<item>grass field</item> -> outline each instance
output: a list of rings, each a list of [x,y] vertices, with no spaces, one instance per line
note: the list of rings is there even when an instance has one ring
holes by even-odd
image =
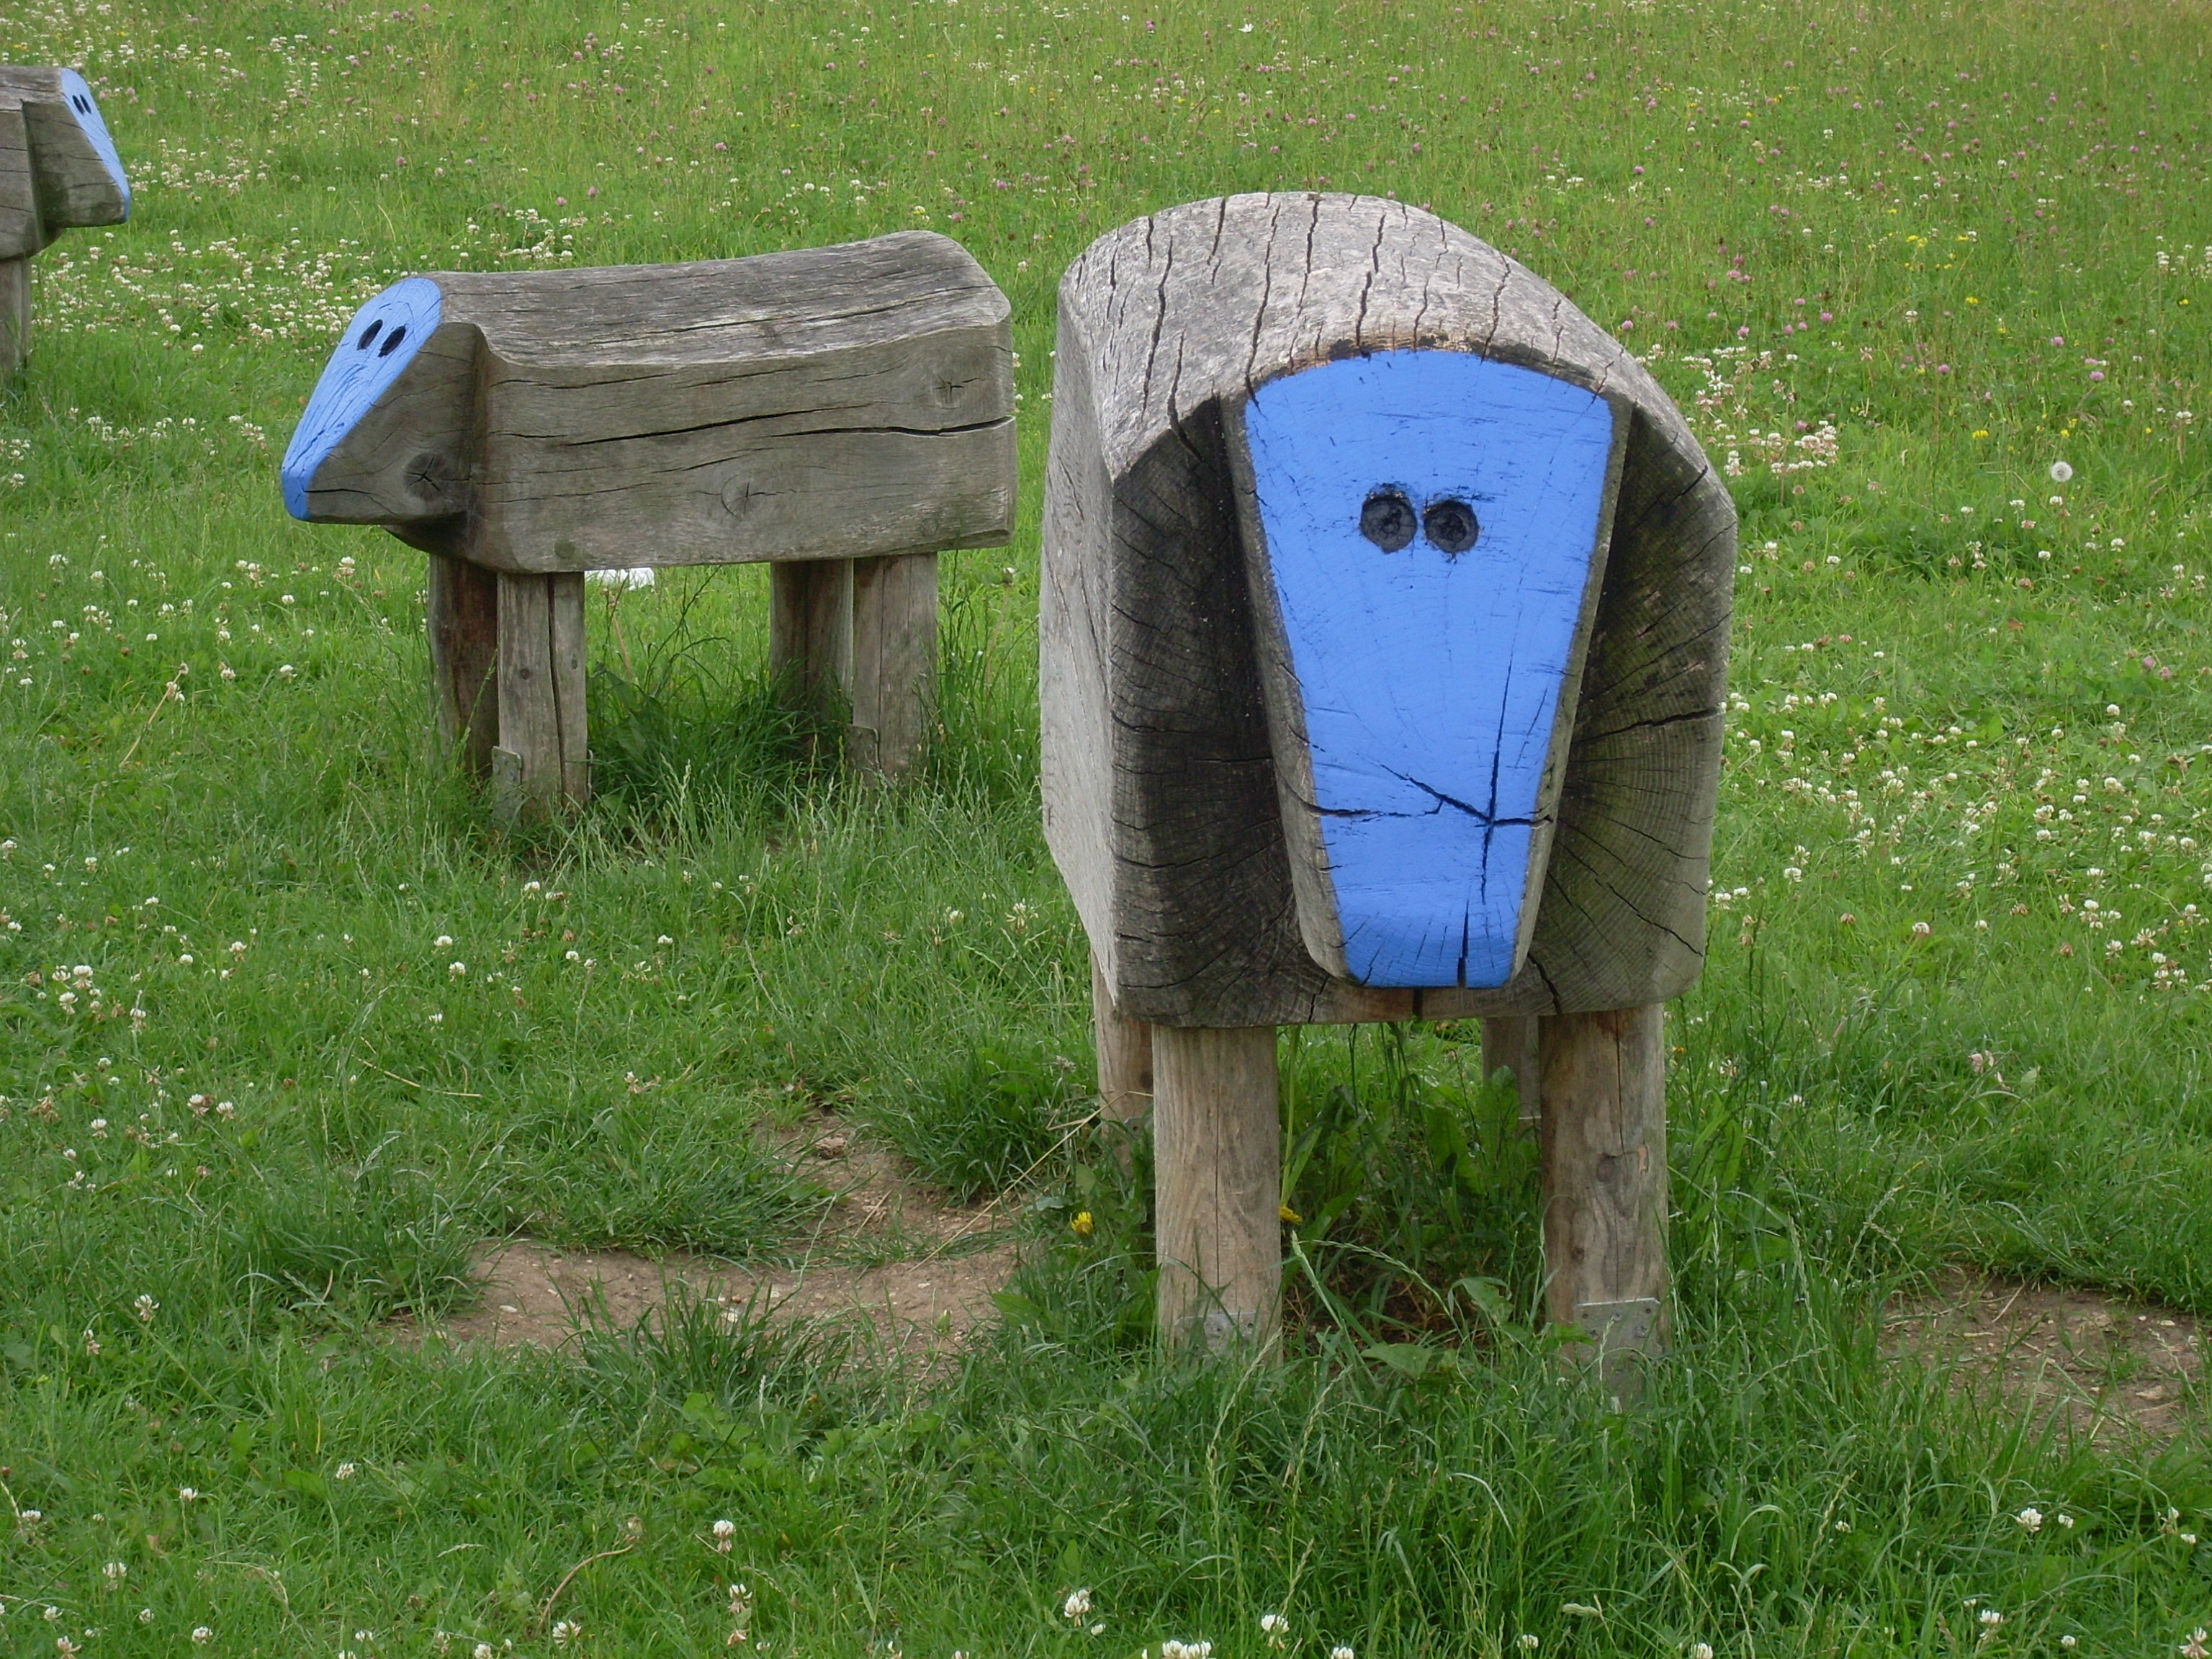
[[[0,1654],[416,1654],[1135,1655],[1206,1640],[1216,1655],[1794,1654],[2173,1652],[2212,1613],[2212,1478],[2203,1440],[2091,1446],[1878,1344],[1883,1300],[1951,1264],[2114,1289],[2212,1315],[2212,514],[2204,447],[2212,267],[2202,0],[1881,4],[1185,3],[343,4],[0,0],[0,60],[83,65],[140,187],[131,225],[67,238],[37,262],[37,353],[0,420]],[[1293,1130],[1328,1129],[1291,1183],[1298,1327],[1279,1370],[1184,1370],[1150,1354],[1144,1206],[1077,1133],[1090,1084],[1085,945],[1037,831],[1033,615],[1054,281],[1091,238],[1148,210],[1237,189],[1393,191],[1511,251],[1634,344],[1731,473],[1745,526],[1709,970],[1672,1018],[1678,1352],[1628,1417],[1557,1379],[1537,1322],[1532,1170],[1465,1029],[1286,1036]],[[947,558],[943,734],[921,782],[884,794],[809,764],[767,696],[762,574],[687,574],[593,606],[595,805],[572,829],[511,839],[444,773],[430,742],[419,556],[378,532],[306,528],[282,514],[274,462],[338,326],[362,298],[406,271],[733,256],[916,226],[958,236],[1010,294],[1021,359],[1024,514],[1012,548]],[[1031,1246],[1005,1324],[934,1368],[853,1364],[834,1338],[729,1324],[710,1306],[554,1355],[395,1346],[381,1322],[454,1304],[487,1237],[775,1257],[822,1206],[772,1137],[828,1109],[963,1192],[1021,1183]]]

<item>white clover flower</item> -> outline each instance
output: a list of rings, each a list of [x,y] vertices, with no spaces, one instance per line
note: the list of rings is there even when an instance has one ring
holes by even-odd
[[[1692,1644],[1688,1650],[1688,1659],[1713,1659],[1713,1649],[1710,1644],[1700,1641]]]
[[[105,1564],[102,1570],[111,1586],[119,1584],[129,1571],[127,1565],[121,1561],[111,1561]]]
[[[1540,1645],[1540,1639],[1534,1633],[1524,1632],[1516,1638],[1516,1645],[1524,1652],[1534,1652]]]
[[[194,1644],[204,1645],[212,1641],[214,1633],[210,1627],[203,1625],[194,1627],[191,1633],[191,1639]]]
[[[357,1472],[357,1465],[351,1462],[341,1462],[333,1471],[333,1479],[339,1481],[351,1480]]]
[[[2032,1534],[2039,1530],[2043,1525],[2045,1518],[2041,1511],[2033,1506],[2028,1506],[2021,1510],[2016,1517],[2017,1522],[2024,1529]]]
[[[716,1551],[726,1554],[732,1552],[735,1524],[726,1518],[714,1521],[711,1529]]]
[[[1330,1649],[1329,1659],[1357,1659],[1354,1650],[1351,1646],[1340,1644]]]
[[[136,1315],[142,1323],[150,1323],[160,1305],[157,1300],[149,1294],[142,1293],[135,1298],[132,1305]]]
[[[565,1645],[571,1642],[580,1638],[582,1632],[580,1624],[568,1620],[562,1620],[556,1623],[550,1632],[551,1638],[556,1645]]]
[[[478,1642],[472,1650],[472,1659],[496,1659],[495,1651],[490,1644],[484,1642]]]
[[[143,1607],[137,1615],[138,1622],[144,1624],[151,1624],[154,1620],[155,1616],[152,1607]]]
[[[1978,1615],[1978,1621],[1985,1629],[1992,1632],[2000,1627],[2006,1622],[2005,1615],[1994,1607],[1986,1607],[1980,1610]]]
[[[1272,1636],[1286,1634],[1289,1629],[1289,1621],[1281,1613],[1271,1612],[1261,1615],[1259,1622],[1262,1632]]]
[[[2060,1527],[2069,1529],[2075,1526],[2075,1521],[2069,1514],[2061,1511],[2053,1517]]]
[[[1087,1587],[1071,1590],[1065,1598],[1061,1611],[1062,1616],[1072,1622],[1082,1620],[1089,1616],[1092,1607],[1091,1592]]]

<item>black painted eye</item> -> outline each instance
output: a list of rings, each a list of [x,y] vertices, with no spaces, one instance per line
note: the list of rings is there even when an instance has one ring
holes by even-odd
[[[398,349],[406,337],[407,330],[404,325],[394,329],[386,338],[378,354],[381,357],[388,357]]]
[[[1369,495],[1363,506],[1359,521],[1359,532],[1385,553],[1394,553],[1409,545],[1416,532],[1417,518],[1411,502],[1402,492],[1394,489],[1378,489]]]
[[[357,342],[357,349],[366,350],[374,343],[383,326],[381,319],[374,321],[363,331]]]
[[[89,113],[91,106],[89,100],[80,94],[75,97],[74,101],[76,108],[82,113]]]
[[[1431,543],[1446,554],[1455,556],[1465,552],[1474,545],[1480,530],[1474,513],[1466,503],[1452,498],[1431,503],[1424,517],[1423,526]]]

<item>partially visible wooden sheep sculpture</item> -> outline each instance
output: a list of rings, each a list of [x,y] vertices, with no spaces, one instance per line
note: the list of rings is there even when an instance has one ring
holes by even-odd
[[[1163,1330],[1213,1342],[1273,1333],[1280,1261],[1277,1024],[1494,1016],[1493,1047],[1517,1056],[1536,1018],[1546,1181],[1550,1310],[1614,1356],[1663,1344],[1666,1188],[1662,1010],[1700,970],[1736,525],[1730,498],[1670,401],[1626,350],[1527,269],[1431,214],[1375,198],[1246,195],[1174,208],[1102,237],[1062,282],[1041,617],[1045,829],[1095,953],[1102,1089],[1111,1111],[1155,1111]]]
[[[29,261],[66,229],[120,223],[127,218],[131,201],[128,179],[89,86],[75,69],[0,64],[0,381],[12,376],[29,354],[30,298]]]
[[[295,516],[321,523],[377,524],[431,555],[429,630],[443,727],[472,770],[490,773],[514,811],[582,801],[588,791],[583,683],[583,573],[661,566],[772,561],[772,653],[794,698],[849,717],[848,757],[866,770],[902,772],[922,744],[934,685],[937,551],[1000,544],[1010,535],[1017,488],[1011,341],[1006,299],[965,251],[945,237],[916,231],[838,246],[686,264],[411,276],[370,301],[349,324],[295,433],[283,465],[284,500]]]

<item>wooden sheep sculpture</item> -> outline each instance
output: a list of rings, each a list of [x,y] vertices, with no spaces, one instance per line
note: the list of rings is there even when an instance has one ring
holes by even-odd
[[[1540,1053],[1522,1087],[1541,1099],[1549,1309],[1613,1356],[1664,1343],[1666,1180],[1661,1008],[1700,970],[1736,525],[1730,498],[1672,403],[1622,347],[1527,269],[1429,212],[1348,195],[1252,194],[1171,208],[1097,240],[1062,282],[1044,543],[1041,660],[1046,833],[1093,945],[1103,1092],[1110,1113],[1154,1112],[1163,1331],[1212,1344],[1273,1333],[1280,1261],[1276,1025],[1481,1016],[1488,1046],[1520,1066],[1533,1021]]]
[[[12,376],[28,356],[30,311],[29,261],[67,228],[116,224],[126,220],[131,204],[129,181],[91,89],[74,69],[0,64],[0,381]]]
[[[432,556],[428,625],[443,728],[473,772],[490,771],[509,810],[580,802],[588,793],[583,678],[583,573],[689,564],[772,562],[772,653],[793,695],[823,713],[850,715],[847,755],[861,768],[893,774],[910,765],[924,738],[936,664],[936,552],[1002,543],[1010,534],[1017,487],[1007,301],[965,250],[941,235],[912,231],[855,244],[711,262],[514,273],[440,273],[404,280],[368,302],[349,324],[295,431],[282,468],[286,505],[314,522],[380,525]]]

